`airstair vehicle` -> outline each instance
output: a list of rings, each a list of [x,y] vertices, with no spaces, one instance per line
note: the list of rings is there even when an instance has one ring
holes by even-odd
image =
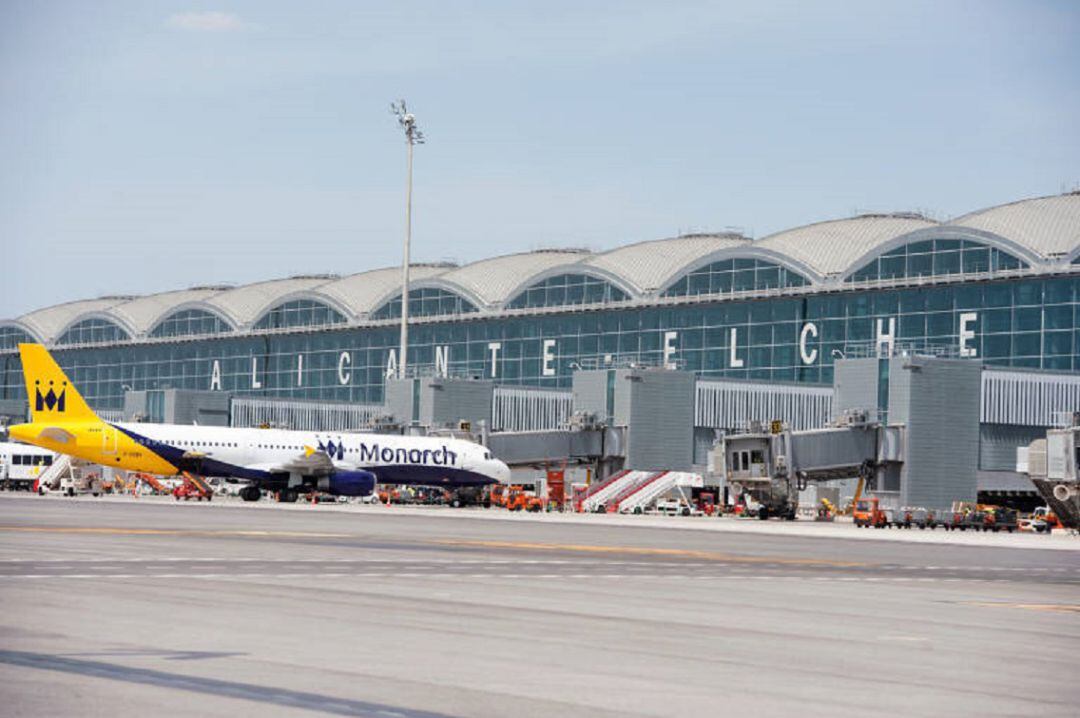
[[[597,496],[606,491],[632,471],[625,470],[616,473],[604,480],[590,485],[585,493],[577,499],[577,504],[575,510],[580,513],[584,511],[593,512],[600,502],[595,501]]]
[[[37,480],[38,493],[43,493],[46,491],[54,491],[59,490],[60,486],[61,478],[69,474],[71,469],[72,457],[68,455],[59,454],[53,464],[40,474]]]
[[[633,480],[625,482],[621,489],[612,495],[606,503],[604,508],[609,513],[617,513],[622,503],[638,492],[649,486],[655,482],[660,481],[669,472],[661,471],[659,472],[634,472],[636,475]]]
[[[626,491],[629,487],[639,485],[655,472],[631,471],[624,471],[614,475],[594,492],[581,501],[582,511],[591,513],[605,511],[611,500]]]
[[[78,494],[88,493],[97,496],[105,491],[99,474],[89,470],[95,465],[66,455],[59,455],[52,465],[40,475],[37,486],[38,493],[42,494],[48,491],[59,491],[66,496],[74,496]]]
[[[680,493],[686,501],[687,507],[692,503],[690,497],[686,495],[684,489],[689,488],[702,488],[705,482],[701,475],[688,472],[667,471],[658,473],[650,479],[619,500],[609,511],[616,510],[621,513],[641,513],[658,499],[674,491]]]

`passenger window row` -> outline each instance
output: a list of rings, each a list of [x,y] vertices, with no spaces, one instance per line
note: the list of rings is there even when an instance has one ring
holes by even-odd
[[[32,466],[36,465],[49,466],[52,464],[52,456],[30,455],[24,455],[14,454],[11,458],[11,465],[21,465]]]

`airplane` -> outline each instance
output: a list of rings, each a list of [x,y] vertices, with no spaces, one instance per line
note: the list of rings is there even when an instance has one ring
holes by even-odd
[[[341,496],[367,496],[374,492],[377,483],[464,487],[510,482],[510,469],[484,446],[460,439],[389,435],[114,422],[104,421],[95,414],[47,350],[40,344],[19,344],[19,348],[31,413],[31,422],[8,427],[10,438],[105,466],[165,476],[186,472],[194,475],[232,477],[252,482],[240,494],[245,501],[257,501],[264,491],[278,492],[278,501],[295,502],[301,493],[323,492]]]

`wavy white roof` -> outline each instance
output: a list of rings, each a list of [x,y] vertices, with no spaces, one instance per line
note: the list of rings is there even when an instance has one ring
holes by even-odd
[[[551,268],[575,264],[589,254],[580,250],[541,250],[500,256],[471,263],[439,275],[438,282],[462,288],[466,297],[479,299],[481,304],[498,304],[509,300],[508,294],[529,278],[544,273]]]
[[[57,338],[62,331],[80,317],[101,313],[127,300],[115,298],[102,298],[71,302],[46,308],[29,313],[19,317],[18,321],[29,329],[37,336],[46,341],[50,341]]]
[[[296,295],[301,295],[329,282],[329,277],[299,277],[285,279],[273,280],[242,286],[217,294],[207,300],[206,304],[215,308],[231,319],[236,326],[246,326],[253,323],[268,310]]]
[[[689,235],[670,239],[646,241],[608,251],[583,262],[584,265],[602,270],[622,279],[639,293],[654,291],[658,289],[683,268],[706,256],[729,249],[749,247],[751,243],[750,239],[728,235]]]
[[[929,238],[937,234],[989,242],[1016,253],[1033,266],[1057,270],[1080,252],[1080,192],[1063,195],[1031,199],[982,210],[942,223],[911,215],[872,215],[822,222],[779,232],[754,242],[736,235],[694,235],[642,242],[595,254],[579,250],[547,250],[494,257],[463,266],[415,265],[410,276],[418,286],[438,286],[458,293],[484,310],[497,310],[525,288],[553,274],[578,272],[606,278],[636,298],[656,294],[687,272],[716,259],[732,256],[755,256],[783,264],[806,275],[812,284],[834,283],[872,257],[902,243]],[[240,330],[250,327],[263,313],[284,302],[302,298],[325,302],[352,321],[361,321],[397,293],[401,270],[393,267],[360,272],[343,278],[326,276],[279,279],[232,288],[199,288],[161,293],[133,299],[103,298],[73,302],[37,310],[4,324],[22,326],[47,343],[75,321],[93,316],[109,318],[137,337],[150,331],[160,320],[180,309],[201,307],[221,314]]]
[[[852,263],[876,248],[882,246],[903,235],[938,225],[931,220],[885,215],[868,215],[852,218],[822,222],[776,233],[754,243],[759,247],[786,256],[811,268],[821,277],[832,276],[852,267]]]
[[[117,317],[128,325],[138,334],[149,332],[160,320],[187,304],[204,301],[220,293],[221,289],[189,289],[161,293],[142,297],[113,306],[109,313]]]
[[[1025,200],[978,211],[955,219],[950,224],[954,226],[970,228],[990,233],[1013,240],[1045,258],[1067,256],[1080,247],[1080,193],[1075,192],[1070,194]]]
[[[371,313],[387,300],[400,293],[402,267],[392,267],[358,273],[319,286],[316,293],[327,297],[346,307],[353,316],[360,317]],[[410,270],[410,284],[423,281],[446,273],[452,267],[435,265],[411,265]]]

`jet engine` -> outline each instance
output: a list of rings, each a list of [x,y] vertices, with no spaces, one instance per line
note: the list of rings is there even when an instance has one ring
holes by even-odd
[[[368,496],[374,492],[377,481],[375,474],[367,471],[338,471],[329,476],[325,487],[318,487],[333,495],[356,497]]]
[[[1068,484],[1062,483],[1054,486],[1053,491],[1053,495],[1058,501],[1065,502],[1077,496],[1078,492],[1078,486],[1075,484]]]

